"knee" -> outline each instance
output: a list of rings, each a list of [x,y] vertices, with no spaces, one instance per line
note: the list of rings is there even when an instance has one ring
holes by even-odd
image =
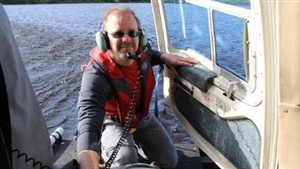
[[[173,169],[177,166],[178,160],[178,156],[177,152],[174,153],[169,155],[166,160],[162,161],[164,162],[160,164],[159,167],[163,169]]]
[[[173,154],[170,160],[168,168],[172,169],[176,167],[178,162],[178,156],[177,152]]]
[[[117,156],[112,166],[114,167],[121,166],[128,164],[130,164],[137,163],[138,161],[138,157],[136,148],[122,147],[119,151]]]

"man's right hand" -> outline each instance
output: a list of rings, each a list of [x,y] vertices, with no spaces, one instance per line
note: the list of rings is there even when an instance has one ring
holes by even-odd
[[[78,159],[79,167],[81,169],[99,169],[99,157],[98,153],[92,150],[85,150],[81,151],[78,155]]]

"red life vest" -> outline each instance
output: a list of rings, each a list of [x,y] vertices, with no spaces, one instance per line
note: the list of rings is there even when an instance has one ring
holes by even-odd
[[[126,121],[127,114],[128,114],[132,96],[133,90],[136,83],[136,80],[133,82],[126,78],[119,65],[114,62],[107,52],[103,53],[96,47],[89,53],[97,63],[103,67],[107,74],[110,80],[110,84],[111,84],[114,91],[114,97],[110,100],[106,102],[105,107],[105,113],[109,115],[118,115],[120,123],[124,125]],[[140,87],[138,92],[139,94],[137,98],[138,102],[135,110],[133,110],[134,115],[131,123],[130,127],[136,127],[138,123],[142,118],[148,114],[151,99],[155,81],[154,80],[154,76],[152,66],[150,62],[150,57],[142,50],[138,50],[141,59],[139,67],[140,67],[140,75],[142,76],[141,81],[139,87]]]

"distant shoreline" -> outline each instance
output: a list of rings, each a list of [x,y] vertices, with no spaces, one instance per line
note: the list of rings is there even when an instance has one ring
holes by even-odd
[[[1,3],[5,5],[24,4],[61,4],[78,3],[150,3],[150,0],[101,0],[103,1],[95,0],[88,0],[84,1],[80,0],[28,0],[25,2],[22,0],[0,0],[0,4]]]

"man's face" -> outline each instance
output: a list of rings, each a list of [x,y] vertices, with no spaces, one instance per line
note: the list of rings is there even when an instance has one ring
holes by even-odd
[[[105,24],[105,29],[108,35],[109,40],[111,48],[110,53],[111,51],[111,56],[115,62],[116,61],[119,64],[123,66],[128,66],[134,61],[125,57],[126,53],[134,53],[137,51],[139,43],[138,29],[138,25],[136,20],[132,14],[128,13],[116,13],[118,14],[113,14],[109,15]]]

